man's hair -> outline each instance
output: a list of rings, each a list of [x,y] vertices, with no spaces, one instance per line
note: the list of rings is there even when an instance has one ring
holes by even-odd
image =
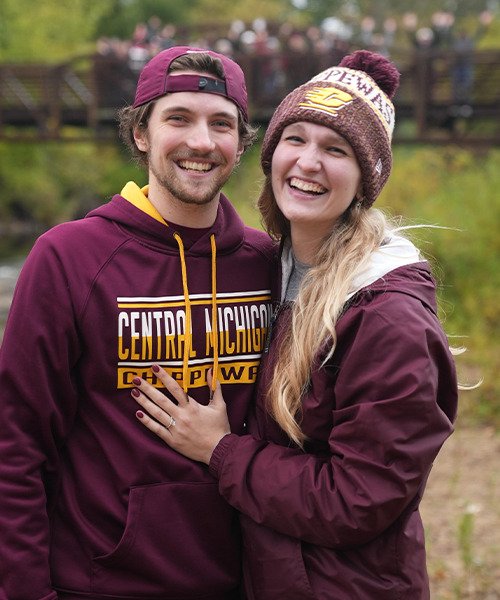
[[[146,129],[156,100],[153,100],[136,108],[128,105],[118,111],[119,133],[121,138],[138,164],[144,167],[148,167],[148,154],[138,149],[134,137],[135,128]],[[224,73],[222,64],[219,59],[213,57],[208,54],[194,53],[180,56],[172,62],[169,72],[182,71],[190,71],[202,73],[208,73],[220,79],[224,79]],[[256,138],[257,129],[245,121],[238,108],[238,133],[244,151],[253,144]]]

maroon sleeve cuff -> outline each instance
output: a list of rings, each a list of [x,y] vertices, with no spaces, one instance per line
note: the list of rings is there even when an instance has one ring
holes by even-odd
[[[238,435],[230,433],[225,435],[219,442],[215,448],[210,459],[209,465],[209,471],[214,477],[219,478],[220,473],[226,454],[236,443],[239,438]]]

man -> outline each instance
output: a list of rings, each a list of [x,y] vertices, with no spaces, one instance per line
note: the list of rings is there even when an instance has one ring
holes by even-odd
[[[173,47],[153,57],[140,75],[134,105],[121,111],[120,129],[138,159],[148,166],[149,182],[143,190],[130,181],[119,194],[82,220],[58,226],[41,237],[30,254],[19,279],[0,354],[0,407],[3,418],[0,434],[0,600],[32,600],[177,599],[232,600],[237,598],[240,574],[237,518],[221,498],[209,471],[169,449],[137,423],[131,390],[135,379],[142,376],[160,387],[154,373],[157,363],[165,367],[198,402],[207,403],[211,394],[206,378],[210,369],[223,386],[233,431],[242,433],[269,318],[271,245],[268,235],[245,227],[220,190],[254,134],[248,123],[245,77],[236,63],[217,53],[187,47]]]

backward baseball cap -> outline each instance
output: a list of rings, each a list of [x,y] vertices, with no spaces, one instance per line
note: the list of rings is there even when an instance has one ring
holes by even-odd
[[[211,50],[187,46],[174,46],[158,53],[145,65],[138,80],[133,108],[136,108],[169,93],[185,91],[194,92],[214,93],[228,98],[239,108],[245,121],[248,122],[248,101],[245,80],[243,72],[239,65],[228,57]],[[169,74],[169,69],[172,62],[180,56],[194,53],[202,53],[218,59],[222,64],[224,75],[224,81],[204,75],[198,74],[181,75]]]

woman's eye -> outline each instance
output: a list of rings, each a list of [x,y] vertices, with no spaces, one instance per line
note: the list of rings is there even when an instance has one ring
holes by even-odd
[[[328,151],[332,153],[346,155],[346,151],[342,148],[334,146],[328,148]]]
[[[294,135],[288,135],[290,136],[286,136],[285,139],[287,141],[296,142],[300,143],[304,141],[303,140],[300,136]]]

